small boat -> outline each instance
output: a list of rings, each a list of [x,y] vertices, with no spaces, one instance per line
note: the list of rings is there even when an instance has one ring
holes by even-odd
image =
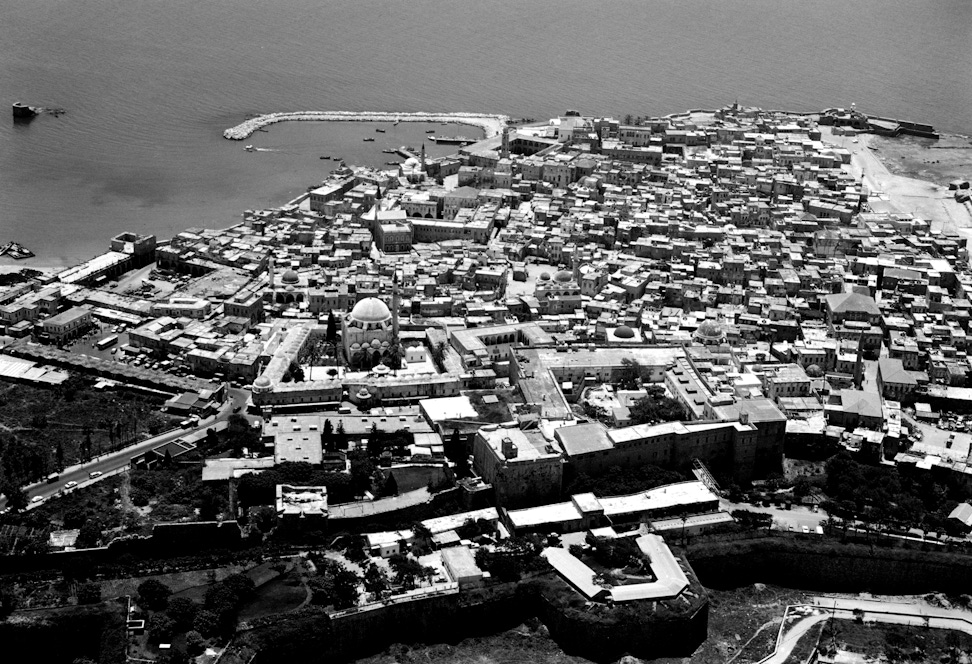
[[[433,129],[429,129],[431,130],[426,130],[426,133],[429,134],[434,134],[435,130]]]
[[[34,117],[38,114],[38,110],[34,107],[16,101],[12,106],[13,117],[21,119]]]
[[[328,160],[332,158],[328,155],[323,155],[318,158],[322,160]]]
[[[401,122],[400,118],[396,118],[395,123],[394,121],[393,126],[397,126]]]
[[[386,165],[392,166],[396,166],[400,165],[401,162],[393,161],[384,162],[386,163]]]
[[[36,255],[25,247],[16,242],[9,242],[1,247],[0,248],[0,256],[8,255],[12,258],[19,260],[33,257]]]
[[[397,154],[397,151],[393,149],[383,149],[382,152],[386,154]]]
[[[244,151],[251,152],[255,151],[255,147],[251,144],[249,144],[244,147]]]
[[[366,142],[374,142],[375,140],[376,139],[372,138],[368,137],[370,138],[364,138],[363,141]]]
[[[385,133],[386,130],[385,129],[377,128],[374,130],[378,133]]]

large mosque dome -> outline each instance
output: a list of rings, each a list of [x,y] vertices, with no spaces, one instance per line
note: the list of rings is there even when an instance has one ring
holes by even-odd
[[[350,320],[366,323],[379,323],[391,319],[391,313],[385,303],[378,298],[370,297],[361,300],[354,306],[350,314]]]

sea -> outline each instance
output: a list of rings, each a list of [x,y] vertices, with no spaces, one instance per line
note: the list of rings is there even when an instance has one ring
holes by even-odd
[[[107,249],[110,237],[122,231],[153,233],[163,240],[187,228],[221,228],[240,221],[243,210],[281,205],[322,180],[335,165],[320,156],[343,157],[347,162],[379,166],[394,158],[380,150],[405,145],[420,146],[428,130],[447,135],[479,135],[473,128],[401,124],[397,127],[339,123],[282,123],[252,136],[253,152],[222,138],[222,131],[257,113],[300,110],[475,111],[541,119],[575,109],[585,114],[650,116],[733,103],[805,111],[853,104],[866,112],[930,123],[944,131],[972,134],[972,1],[955,0],[517,0],[0,0],[0,101],[66,110],[62,115],[43,114],[25,125],[0,117],[0,243],[15,239],[38,254],[23,265],[71,265]],[[448,154],[456,149],[428,145],[429,155]]]

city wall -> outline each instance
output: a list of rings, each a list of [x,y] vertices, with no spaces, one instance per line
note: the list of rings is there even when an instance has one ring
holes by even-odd
[[[812,538],[800,539],[769,536],[744,540],[695,542],[687,547],[686,552],[701,582],[709,588],[735,588],[759,582],[818,592],[870,592],[878,594],[918,594],[944,590],[951,594],[972,593],[972,566],[968,555],[945,551],[928,551],[890,547],[864,543],[848,543]]]

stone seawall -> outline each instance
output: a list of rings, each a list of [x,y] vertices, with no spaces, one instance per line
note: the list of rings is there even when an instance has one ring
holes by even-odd
[[[341,121],[364,122],[420,122],[465,124],[483,129],[487,138],[498,135],[510,121],[509,116],[471,113],[437,113],[417,112],[411,113],[334,111],[336,112],[312,111],[284,112],[262,115],[245,121],[224,131],[224,138],[231,140],[243,140],[259,129],[279,122],[292,121]]]

